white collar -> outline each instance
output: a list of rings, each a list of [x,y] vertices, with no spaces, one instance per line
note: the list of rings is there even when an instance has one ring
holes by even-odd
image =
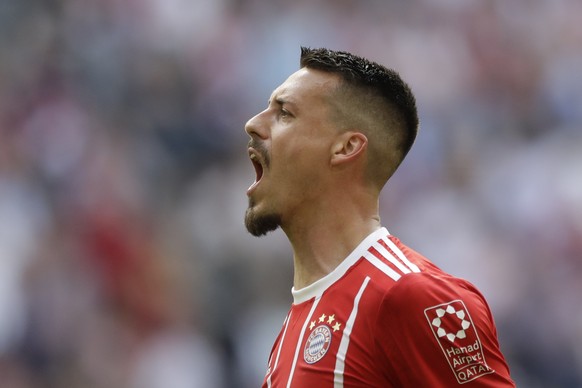
[[[372,245],[382,237],[390,235],[386,228],[383,227],[373,232],[365,238],[360,243],[334,270],[322,278],[307,286],[298,290],[293,287],[291,291],[293,296],[293,304],[299,304],[309,300],[315,297],[320,297],[323,293],[327,289],[344,275],[365,253],[369,248]]]

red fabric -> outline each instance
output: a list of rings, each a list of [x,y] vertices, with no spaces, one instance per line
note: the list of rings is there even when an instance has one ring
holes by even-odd
[[[419,254],[413,251],[383,229],[372,234],[330,275],[313,285],[294,293],[295,301],[273,346],[263,387],[455,387],[514,387],[506,362],[499,348],[495,326],[491,312],[484,298],[476,288],[468,282],[445,273]]]

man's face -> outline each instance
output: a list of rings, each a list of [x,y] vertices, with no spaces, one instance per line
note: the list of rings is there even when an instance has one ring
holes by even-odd
[[[336,76],[320,71],[302,68],[291,76],[273,92],[266,109],[248,121],[244,129],[251,138],[249,145],[249,154],[256,171],[256,181],[248,188],[249,206],[245,215],[245,221],[248,231],[255,236],[259,236],[295,221],[300,221],[302,216],[311,206],[315,206],[323,195],[322,186],[329,164],[331,145],[337,130],[332,124],[328,100],[338,82]]]

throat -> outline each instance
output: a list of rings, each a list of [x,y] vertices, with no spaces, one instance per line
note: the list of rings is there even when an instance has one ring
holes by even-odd
[[[309,286],[319,280],[323,278],[333,271],[337,266],[333,267],[325,268],[315,265],[306,265],[298,264],[296,260],[294,267],[295,268],[294,273],[293,287],[297,290],[299,290]]]
[[[299,290],[326,276],[338,267],[358,246],[367,236],[381,227],[379,220],[371,220],[365,224],[355,225],[346,223],[335,228],[309,229],[304,229],[304,233],[291,233],[283,228],[289,239],[293,249],[294,271],[294,287]]]

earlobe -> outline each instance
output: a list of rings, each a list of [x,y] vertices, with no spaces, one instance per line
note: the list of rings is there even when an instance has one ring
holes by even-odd
[[[363,133],[357,132],[347,132],[338,137],[338,141],[332,146],[331,164],[336,165],[356,159],[363,153],[367,146],[367,138]]]

